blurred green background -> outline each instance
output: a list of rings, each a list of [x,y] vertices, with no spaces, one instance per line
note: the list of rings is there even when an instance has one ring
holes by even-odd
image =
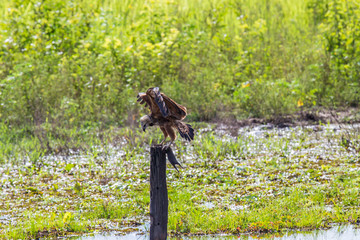
[[[108,0],[1,0],[0,5],[0,121],[14,127],[39,126],[49,124],[53,127],[67,127],[92,125],[111,126],[122,126],[135,123],[142,108],[135,101],[138,92],[145,91],[148,87],[157,86],[164,92],[189,110],[188,121],[200,121],[218,119],[278,116],[317,106],[326,107],[355,107],[359,106],[360,74],[360,3],[356,0],[190,0],[126,0],[122,1]]]

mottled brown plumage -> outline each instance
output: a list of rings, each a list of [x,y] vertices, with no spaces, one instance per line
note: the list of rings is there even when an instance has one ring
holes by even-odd
[[[185,124],[182,120],[186,118],[187,112],[186,107],[176,103],[176,102],[164,94],[160,92],[158,87],[153,88],[149,88],[145,93],[138,93],[138,101],[140,104],[144,104],[150,108],[151,114],[143,116],[140,120],[143,131],[149,126],[159,126],[164,135],[165,139],[160,143],[164,143],[167,137],[170,137],[171,141],[166,147],[169,147],[176,138],[176,130],[181,134],[179,135],[189,141],[194,140],[194,131],[190,124]]]

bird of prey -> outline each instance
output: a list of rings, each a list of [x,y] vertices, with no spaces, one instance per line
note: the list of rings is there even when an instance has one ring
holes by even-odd
[[[185,124],[182,120],[186,118],[187,112],[186,107],[176,103],[176,102],[164,94],[160,92],[158,87],[150,88],[144,93],[139,93],[137,97],[140,104],[144,104],[150,108],[151,113],[140,118],[140,124],[144,132],[148,126],[159,126],[164,135],[164,140],[159,144],[163,144],[169,135],[171,140],[168,145],[164,145],[163,149],[169,148],[171,144],[175,141],[176,137],[176,130],[179,132],[181,137],[189,141],[194,140],[194,130],[190,124]]]

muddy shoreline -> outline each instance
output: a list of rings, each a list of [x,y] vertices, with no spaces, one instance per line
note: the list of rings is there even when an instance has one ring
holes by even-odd
[[[300,111],[293,114],[278,116],[274,116],[266,118],[255,118],[251,117],[246,119],[236,120],[238,119],[218,119],[208,122],[216,125],[216,129],[224,129],[224,126],[227,126],[228,130],[237,129],[244,127],[254,127],[258,126],[263,125],[269,129],[274,128],[282,128],[300,126],[304,126],[326,124],[351,124],[360,123],[360,110],[359,108],[327,109],[317,108],[315,109]]]

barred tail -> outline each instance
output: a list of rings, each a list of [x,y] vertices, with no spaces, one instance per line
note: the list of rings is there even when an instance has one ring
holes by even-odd
[[[189,141],[193,140],[194,138],[194,130],[190,124],[186,124],[180,121],[177,121],[177,129],[179,132],[181,137]]]

